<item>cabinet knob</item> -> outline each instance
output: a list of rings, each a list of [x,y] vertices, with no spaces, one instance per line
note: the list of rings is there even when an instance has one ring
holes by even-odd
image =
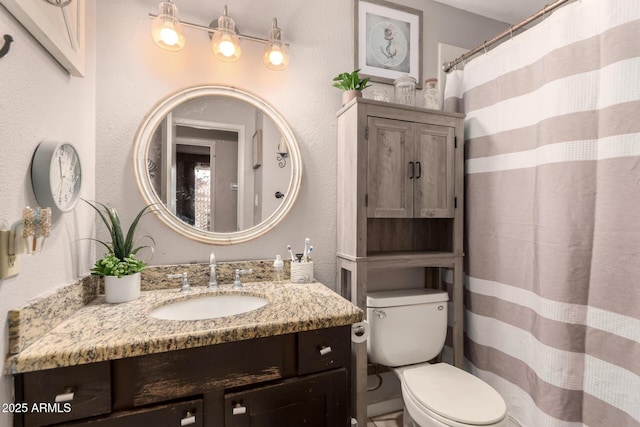
[[[64,392],[55,396],[55,398],[54,402],[57,403],[69,402],[73,401],[74,397],[74,390],[71,388],[66,388]]]
[[[246,414],[247,410],[247,408],[239,403],[232,408],[232,414],[235,415],[239,415]]]
[[[331,353],[332,350],[330,346],[322,346],[319,351],[320,355],[322,355],[323,356],[328,354]]]
[[[185,414],[184,418],[181,419],[180,423],[181,426],[185,426],[189,425],[197,423],[196,422],[196,418],[194,414],[195,410],[194,412],[189,411]]]

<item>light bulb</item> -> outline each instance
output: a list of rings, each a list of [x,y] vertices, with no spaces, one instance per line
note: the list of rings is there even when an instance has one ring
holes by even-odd
[[[183,29],[178,19],[178,11],[176,6],[170,2],[161,2],[159,5],[160,12],[156,18],[152,21],[152,37],[157,46],[167,50],[176,51],[182,49],[185,44],[185,38]]]
[[[235,46],[232,41],[228,40],[224,40],[220,42],[220,53],[221,53],[226,57],[232,57],[235,51]]]
[[[224,61],[231,62],[238,60],[241,54],[241,49],[235,27],[235,21],[226,15],[226,7],[223,15],[218,18],[218,24],[213,36],[211,47],[214,54],[217,58]]]
[[[165,26],[167,27],[161,29],[160,32],[160,36],[161,40],[167,45],[170,46],[174,46],[178,41],[179,37],[175,29],[171,26]]]
[[[287,67],[289,60],[288,49],[286,44],[282,42],[282,30],[277,27],[277,20],[274,18],[272,27],[269,32],[269,40],[266,45],[263,52],[263,61],[268,68],[274,70],[282,70]]]
[[[284,60],[284,55],[278,50],[272,50],[269,55],[269,59],[272,65],[278,66],[282,64]]]

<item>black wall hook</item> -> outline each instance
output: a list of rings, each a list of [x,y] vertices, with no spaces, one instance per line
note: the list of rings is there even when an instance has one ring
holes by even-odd
[[[0,58],[4,57],[9,51],[10,47],[10,45],[13,41],[13,37],[5,33],[4,38],[5,42],[1,49],[0,50]]]

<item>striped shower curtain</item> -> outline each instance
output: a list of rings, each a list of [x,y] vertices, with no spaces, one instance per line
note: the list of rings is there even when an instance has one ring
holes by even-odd
[[[469,370],[495,387],[507,401],[511,418],[525,427],[640,426],[640,0],[576,0],[556,10],[540,23],[468,63],[463,71],[455,71],[448,76],[445,104],[466,113],[466,283],[465,354]]]

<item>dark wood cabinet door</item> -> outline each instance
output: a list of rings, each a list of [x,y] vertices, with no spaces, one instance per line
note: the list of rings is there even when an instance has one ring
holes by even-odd
[[[281,427],[285,426],[324,427],[347,427],[349,420],[349,387],[347,370],[343,368],[336,370],[292,379],[269,385],[235,393],[229,393],[225,395],[225,427]]]

